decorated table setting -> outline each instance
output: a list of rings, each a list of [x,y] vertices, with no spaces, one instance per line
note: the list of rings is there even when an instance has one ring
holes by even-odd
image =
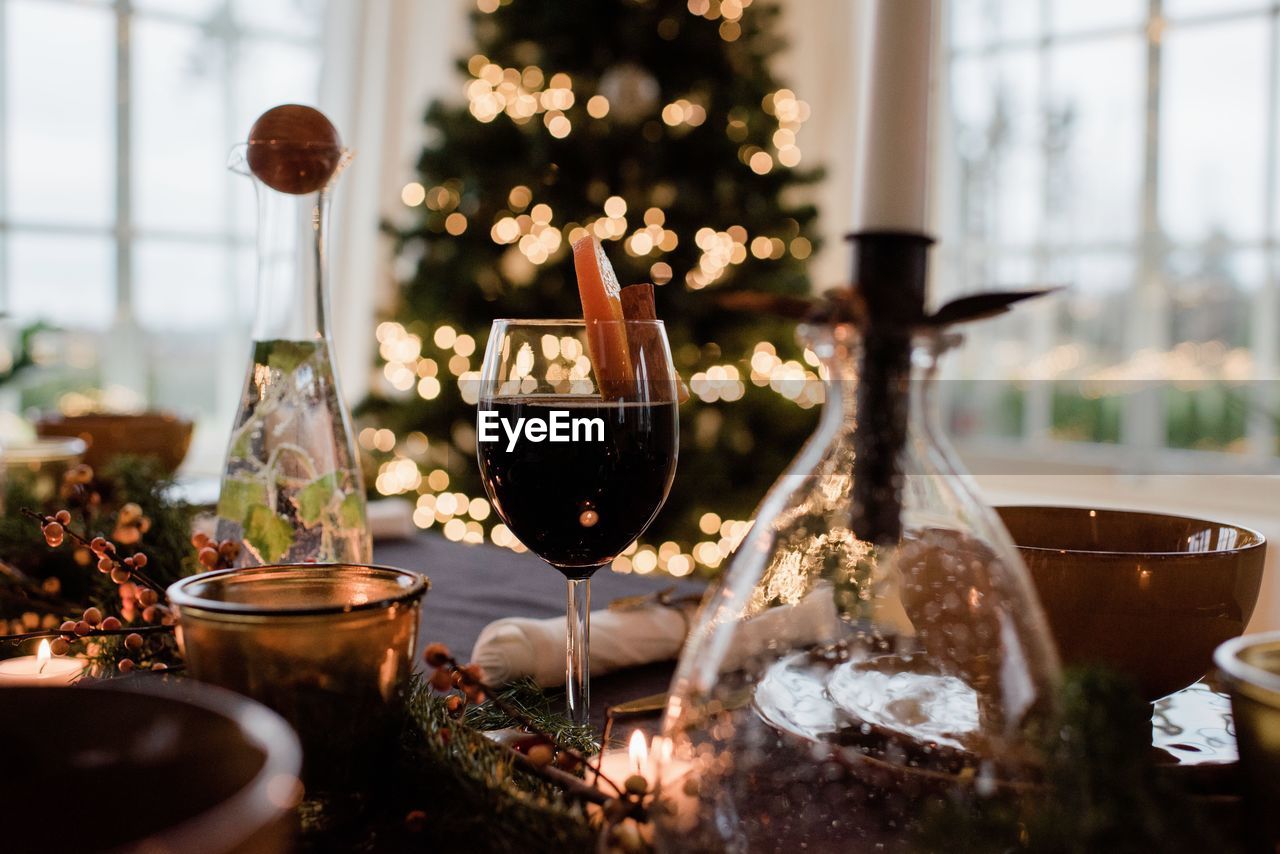
[[[1280,844],[1280,635],[1244,635],[1259,597],[1267,540],[1228,521],[1081,507],[990,507],[960,465],[934,410],[939,363],[986,321],[1050,290],[987,291],[927,309],[931,238],[927,218],[934,0],[877,0],[849,283],[816,297],[739,291],[717,298],[721,310],[795,321],[822,416],[749,520],[736,524],[705,513],[703,532],[726,546],[697,573],[677,543],[639,547],[681,478],[680,453],[700,441],[699,420],[684,415],[696,385],[680,376],[659,287],[618,282],[605,225],[565,232],[567,251],[551,259],[576,293],[567,317],[494,318],[477,371],[455,371],[461,396],[475,411],[467,458],[440,464],[449,504],[449,472],[476,471],[485,491],[472,521],[495,514],[512,549],[481,543],[436,498],[412,508],[422,528],[448,516],[452,528],[374,543],[367,495],[396,469],[371,470],[337,381],[327,283],[328,209],[353,156],[328,118],[314,108],[285,104],[260,115],[229,164],[258,194],[258,302],[241,404],[229,431],[217,506],[203,514],[173,489],[171,447],[190,440],[189,425],[163,423],[152,440],[124,429],[117,454],[105,453],[112,425],[51,426],[47,460],[7,455],[0,529],[0,851],[184,852],[397,851],[1266,851]],[[438,391],[437,366],[379,336],[416,382]],[[441,213],[459,206],[442,184]]]

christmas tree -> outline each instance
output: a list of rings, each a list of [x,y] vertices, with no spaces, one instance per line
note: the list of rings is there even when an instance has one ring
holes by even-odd
[[[753,0],[480,0],[472,18],[476,48],[458,63],[465,76],[465,104],[436,101],[426,111],[427,142],[418,164],[420,179],[403,188],[403,202],[415,211],[411,226],[394,229],[399,260],[411,271],[396,317],[378,325],[382,373],[375,394],[362,406],[361,446],[371,454],[378,493],[416,495],[418,526],[441,527],[449,539],[521,547],[491,513],[474,464],[474,389],[489,325],[494,317],[581,317],[569,245],[590,232],[602,239],[623,283],[652,281],[679,371],[694,393],[682,411],[680,467],[669,500],[641,546],[616,562],[616,570],[688,572],[715,569],[746,529],[753,508],[811,431],[821,394],[811,354],[801,354],[790,323],[766,316],[725,312],[717,296],[737,290],[808,294],[804,260],[813,252],[815,210],[795,191],[820,176],[801,161],[797,138],[810,107],[771,75],[768,60],[781,49],[776,6]]]

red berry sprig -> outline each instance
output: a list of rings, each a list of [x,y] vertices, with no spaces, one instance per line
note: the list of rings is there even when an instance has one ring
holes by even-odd
[[[645,802],[649,783],[637,774],[620,786],[596,769],[595,780],[602,781],[612,788],[612,793],[603,790],[571,772],[587,766],[588,759],[572,747],[559,743],[553,734],[542,731],[536,722],[506,701],[485,681],[482,668],[475,664],[459,664],[445,644],[431,642],[424,651],[423,658],[432,671],[428,684],[446,695],[446,708],[452,717],[461,717],[469,702],[491,702],[506,715],[520,724],[530,736],[517,746],[504,742],[496,742],[507,751],[513,762],[532,774],[554,784],[571,796],[599,806],[606,823],[603,833],[612,845],[627,850],[632,836],[639,839],[634,826],[627,820],[645,821],[649,818]],[[426,823],[426,814],[420,810],[413,810],[405,816],[406,829],[412,832]],[[442,728],[435,734],[446,743],[450,740],[450,730]]]
[[[46,542],[52,548],[59,548],[68,537],[77,544],[88,549],[96,558],[99,571],[109,575],[116,584],[121,585],[131,582],[136,582],[154,591],[159,599],[164,597],[164,589],[142,571],[149,561],[145,553],[140,551],[122,559],[117,557],[117,545],[103,536],[95,536],[91,539],[70,528],[71,516],[68,510],[60,510],[52,515],[44,515],[23,507],[21,512],[39,523]]]
[[[430,643],[424,651],[423,657],[427,665],[433,669],[428,681],[432,688],[447,695],[446,708],[453,717],[461,717],[469,703],[478,704],[491,700],[505,715],[516,721],[537,738],[532,740],[531,746],[515,751],[529,767],[542,768],[553,764],[560,769],[571,771],[587,766],[587,758],[570,746],[560,743],[551,735],[540,731],[536,722],[501,697],[494,688],[485,682],[483,669],[476,663],[461,664],[453,657],[447,645],[440,643]],[[620,795],[625,789],[600,775]]]
[[[241,550],[240,542],[230,539],[219,541],[202,532],[195,532],[191,538],[191,543],[197,551],[197,560],[208,570],[232,567]]]
[[[83,534],[72,529],[72,508],[82,510],[87,525],[93,517],[93,509],[101,503],[101,496],[93,487],[93,469],[79,464],[64,474],[61,494],[71,509],[59,509],[50,516],[24,508],[20,512],[39,523],[44,539],[50,548],[60,548],[69,538],[74,545],[76,563],[86,567],[96,564],[99,571],[110,576],[119,591],[121,616],[104,616],[99,607],[87,607],[78,620],[66,620],[59,626],[51,616],[38,632],[36,615],[17,628],[30,628],[17,634],[0,635],[0,641],[18,642],[36,638],[51,638],[50,650],[59,656],[69,654],[73,644],[84,639],[121,635],[126,656],[115,664],[120,673],[130,673],[137,669],[163,671],[173,669],[161,660],[139,665],[139,654],[145,654],[147,634],[174,632],[174,618],[165,603],[165,591],[145,571],[149,563],[148,555],[139,550],[127,556],[120,556],[120,546],[135,546],[152,525],[139,504],[131,502],[124,504],[116,515],[112,538]],[[53,578],[43,583],[47,593],[54,594],[49,585]],[[150,625],[133,625],[139,618]],[[228,545],[227,554],[235,555]]]
[[[63,509],[58,511],[51,517],[47,517],[42,523],[42,533],[48,545],[52,548],[56,548],[62,545],[67,527],[71,522],[71,513],[67,510]]]
[[[124,636],[124,648],[132,653],[142,649],[145,635],[156,633],[171,633],[173,629],[171,621],[162,625],[126,627],[119,617],[104,616],[100,608],[92,606],[84,610],[79,620],[65,620],[55,629],[48,629],[1,636],[0,640],[16,642],[39,638],[51,638],[50,649],[54,655],[67,655],[71,650],[71,645],[82,640],[110,636]],[[152,669],[164,669],[164,665],[153,665]],[[131,661],[130,668],[135,665]]]

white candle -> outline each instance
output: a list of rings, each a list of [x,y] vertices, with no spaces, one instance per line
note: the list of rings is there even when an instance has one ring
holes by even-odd
[[[689,763],[673,758],[671,741],[660,736],[654,738],[650,746],[639,729],[633,731],[626,749],[615,749],[604,752],[600,759],[600,774],[621,787],[629,776],[638,775],[647,779],[649,794],[660,788],[662,800],[670,811],[670,822],[674,828],[690,829],[697,816],[697,801],[685,791],[686,782],[690,779],[692,768]],[[642,839],[652,842],[652,826],[646,825],[640,829]],[[613,791],[609,784],[601,780],[594,780],[597,786],[607,792]]]
[[[629,776],[638,775],[649,781],[651,792],[660,775],[664,785],[685,778],[690,767],[686,764],[673,759],[671,740],[656,735],[650,745],[641,730],[635,729],[630,736],[627,749],[606,750],[599,760],[600,775],[621,786]],[[601,781],[597,784],[608,789],[608,784]]]
[[[627,749],[617,749],[605,751],[599,759],[599,775],[620,786],[632,775],[639,775],[652,783],[654,779],[653,766],[649,753],[648,745],[641,730],[637,729],[632,732]],[[600,780],[597,785],[611,792],[610,784]],[[596,763],[592,763],[593,771]]]
[[[46,639],[41,641],[37,654],[7,659],[0,661],[0,686],[32,685],[47,686],[69,685],[83,673],[85,661],[73,658],[56,657],[52,655],[49,641]]]
[[[873,0],[870,64],[864,83],[859,122],[861,143],[860,194],[854,230],[889,230],[927,234],[927,212],[926,203],[929,174],[930,93],[933,63],[934,22],[937,14],[937,0]]]

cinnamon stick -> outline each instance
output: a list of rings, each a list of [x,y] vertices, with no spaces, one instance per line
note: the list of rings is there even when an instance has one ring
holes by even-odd
[[[682,403],[689,398],[689,391],[678,375],[668,375],[666,368],[668,361],[661,337],[656,327],[640,324],[628,328],[633,363],[643,363],[649,394],[649,400],[657,402],[671,401],[673,385],[677,401]],[[624,286],[619,293],[624,316],[629,321],[658,321],[654,285],[647,283]]]

